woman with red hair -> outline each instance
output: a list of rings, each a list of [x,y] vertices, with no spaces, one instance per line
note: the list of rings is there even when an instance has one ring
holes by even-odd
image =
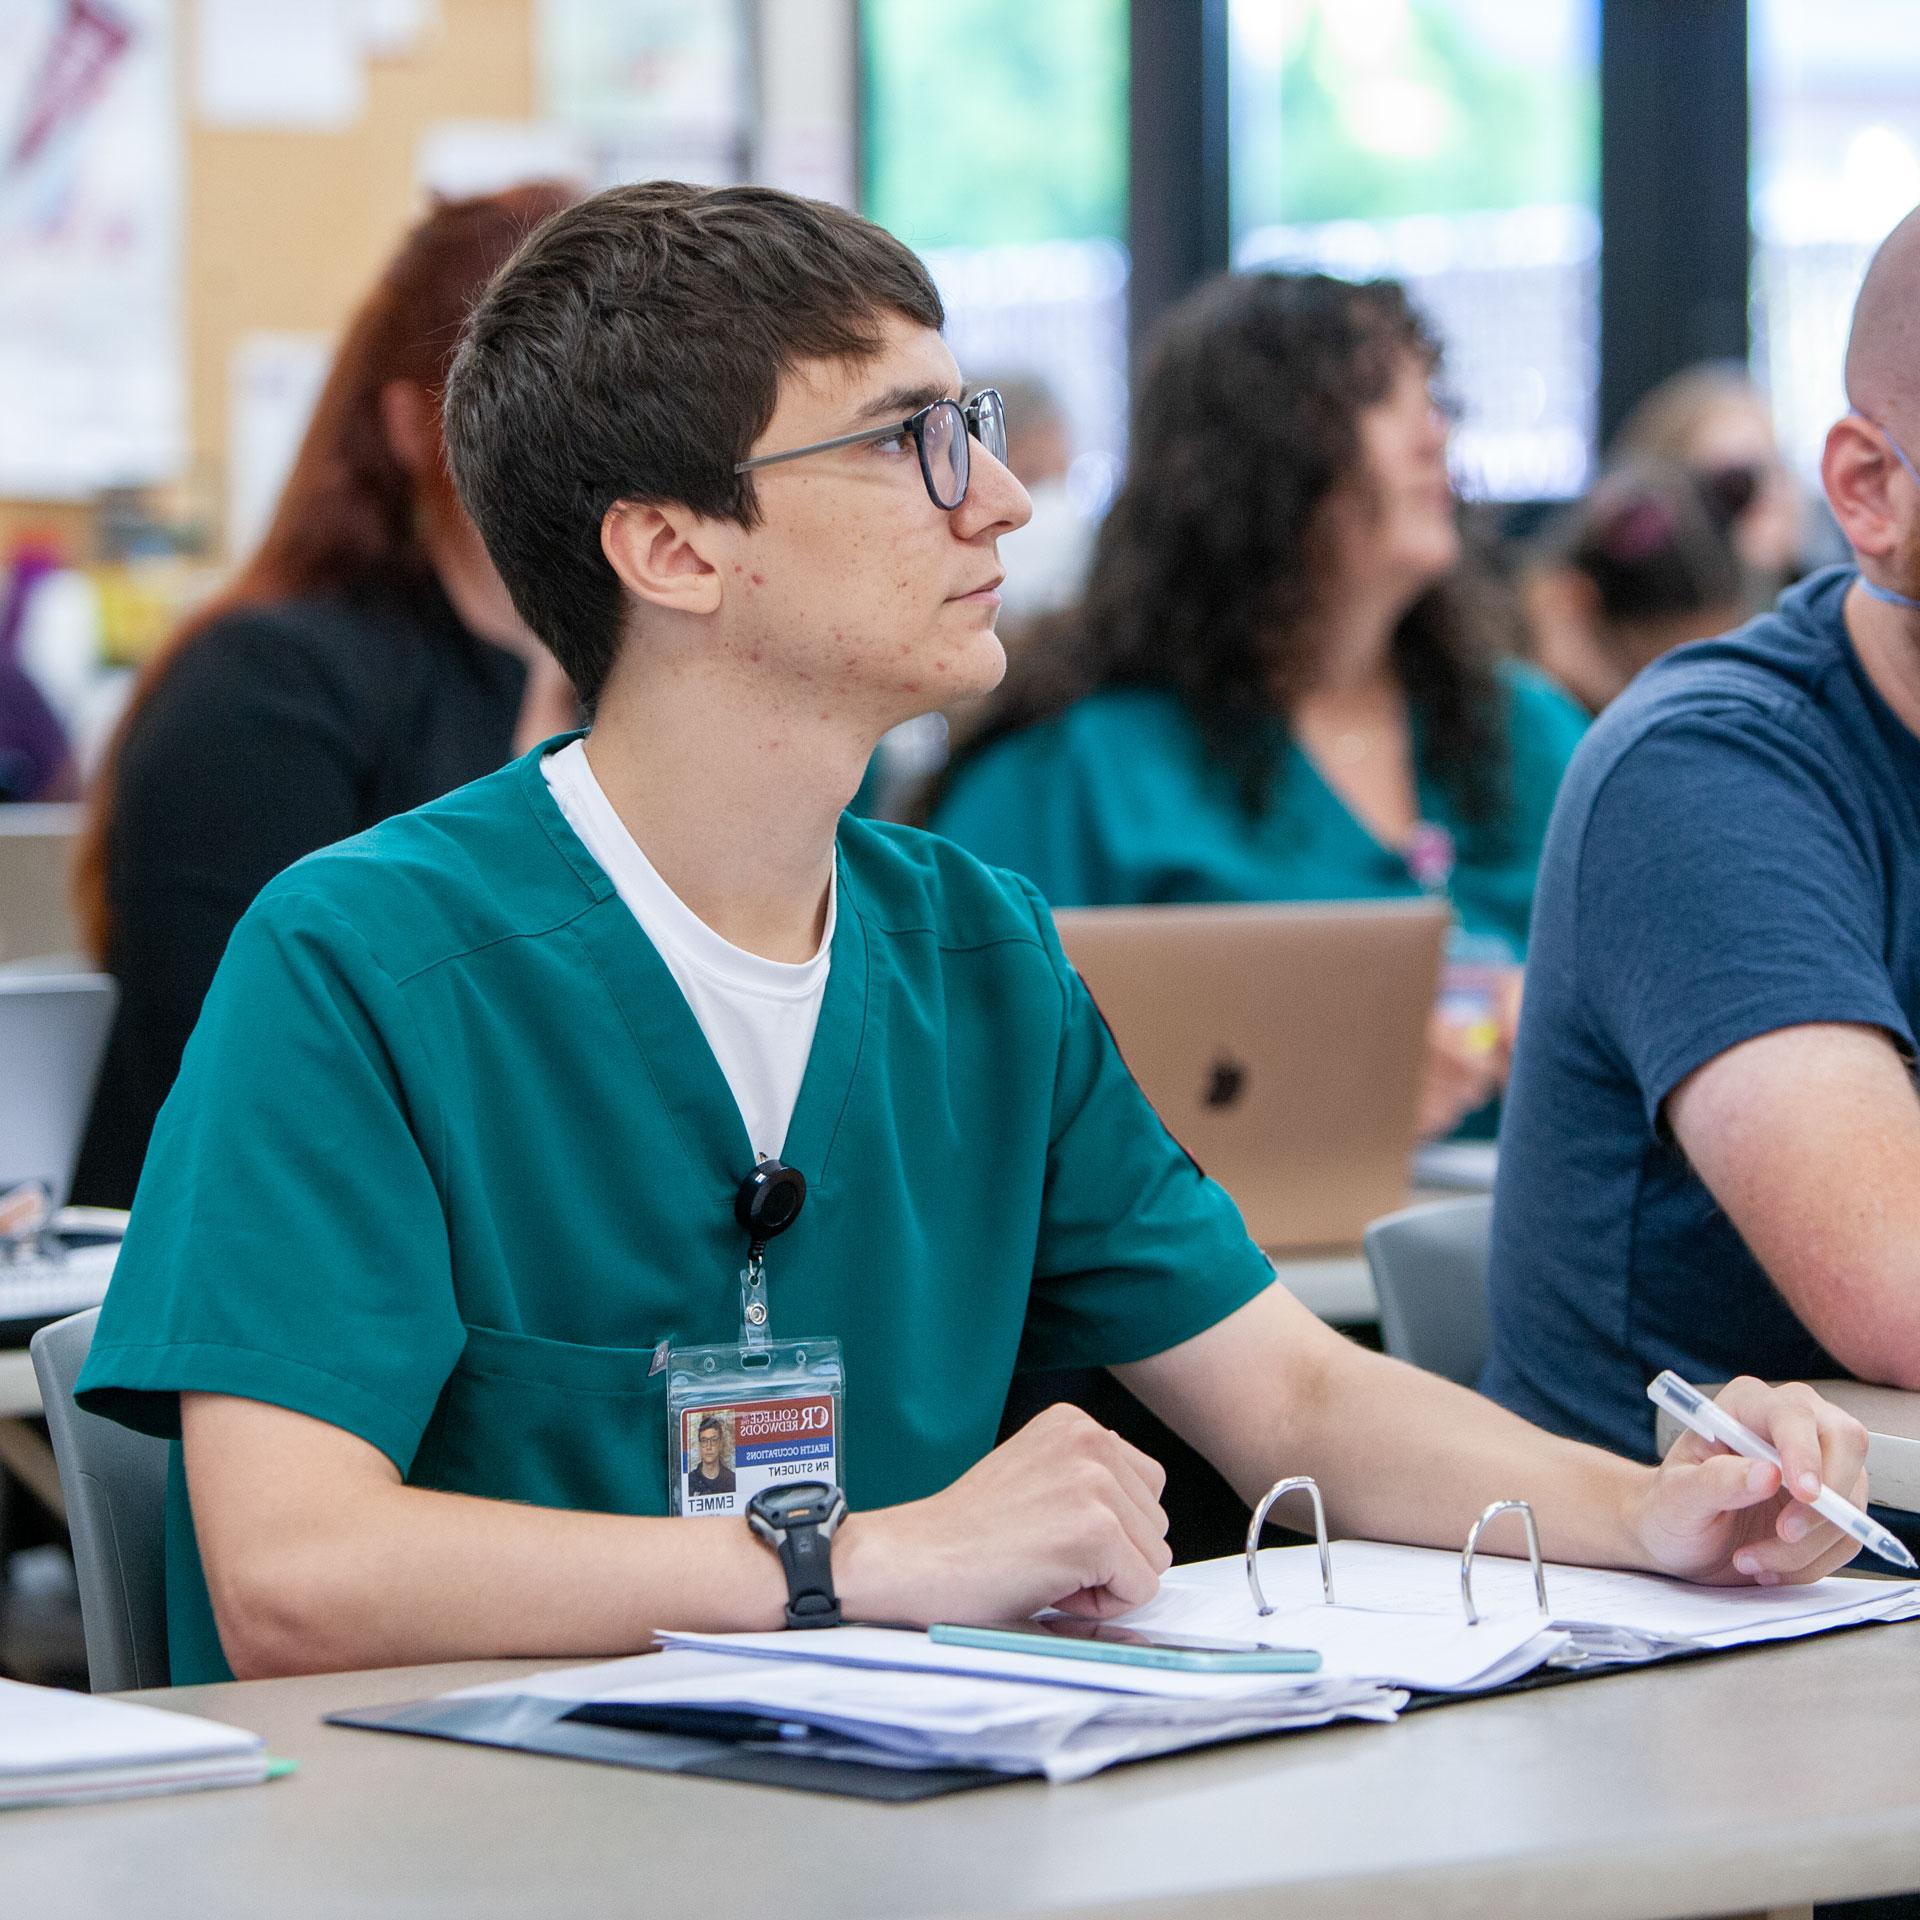
[[[80,907],[97,958],[120,982],[120,1004],[73,1189],[77,1201],[129,1206],[151,1131],[231,930],[266,881],[304,855],[496,769],[514,753],[574,722],[572,689],[518,615],[451,487],[440,440],[438,397],[468,307],[527,232],[575,196],[556,184],[437,205],[408,236],[349,326],[263,542],[225,591],[185,626],[144,670],[101,773],[76,877]]]

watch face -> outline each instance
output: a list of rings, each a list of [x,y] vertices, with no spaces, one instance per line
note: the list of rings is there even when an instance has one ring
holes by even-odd
[[[753,1498],[750,1508],[771,1525],[782,1528],[807,1525],[825,1525],[844,1508],[844,1498],[838,1489],[821,1482],[799,1482],[784,1487],[764,1489]]]

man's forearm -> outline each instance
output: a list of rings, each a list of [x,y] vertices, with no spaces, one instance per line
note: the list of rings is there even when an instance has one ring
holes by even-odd
[[[241,1677],[488,1657],[613,1655],[641,1650],[664,1627],[736,1632],[780,1627],[788,1588],[777,1556],[737,1518],[642,1518],[535,1507],[403,1485],[392,1461],[359,1437],[290,1410],[222,1395],[182,1396],[183,1443],[197,1538],[224,1651]],[[833,1581],[848,1619],[1002,1621],[1057,1603],[1107,1613],[1147,1600],[1165,1563],[1159,1468],[1082,1414],[1060,1410],[1040,1418],[937,1496],[848,1516],[832,1541]]]
[[[1348,1535],[1458,1548],[1475,1518],[1495,1499],[1526,1498],[1535,1508],[1543,1552],[1559,1558],[1618,1565],[1643,1564],[1645,1556],[1629,1526],[1635,1503],[1651,1478],[1646,1469],[1542,1432],[1474,1393],[1353,1344],[1328,1328],[1277,1285],[1203,1334],[1153,1359],[1117,1369],[1120,1378],[1227,1476],[1250,1503],[1278,1478],[1308,1473],[1321,1485],[1330,1527]],[[1489,1548],[1521,1550],[1518,1523],[1489,1532]],[[1274,1518],[1300,1528],[1308,1523],[1303,1503],[1285,1503]]]
[[[487,1657],[611,1655],[641,1651],[662,1626],[744,1631],[779,1627],[786,1586],[776,1558],[737,1520],[648,1519],[545,1509],[391,1484],[366,1491],[353,1508],[291,1540],[278,1532],[230,1556],[209,1555],[209,1581],[224,1649],[240,1678]]]
[[[1647,1468],[1546,1433],[1479,1395],[1432,1375],[1344,1343],[1318,1370],[1305,1405],[1291,1413],[1269,1459],[1265,1485],[1289,1473],[1312,1473],[1323,1489],[1330,1527],[1345,1534],[1457,1549],[1484,1508],[1498,1499],[1525,1499],[1533,1508],[1544,1556],[1566,1561],[1625,1566],[1644,1564],[1645,1556],[1629,1520],[1651,1476]],[[1517,1520],[1488,1529],[1489,1550],[1522,1552],[1525,1538]],[[1285,1525],[1304,1525],[1298,1512],[1282,1512]]]

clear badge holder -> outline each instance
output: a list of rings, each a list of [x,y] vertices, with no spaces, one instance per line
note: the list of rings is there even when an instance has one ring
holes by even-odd
[[[762,1249],[756,1245],[741,1276],[741,1336],[738,1343],[672,1348],[667,1356],[669,1506],[673,1513],[690,1517],[741,1515],[754,1495],[766,1489],[809,1480],[844,1488],[844,1365],[840,1340],[830,1337],[777,1340],[771,1338]]]

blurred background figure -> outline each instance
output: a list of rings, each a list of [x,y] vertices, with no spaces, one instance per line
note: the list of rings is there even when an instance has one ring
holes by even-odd
[[[1646,394],[1627,415],[1608,450],[1611,463],[1644,458],[1680,466],[1700,477],[1721,499],[1739,502],[1732,515],[1735,544],[1749,578],[1749,612],[1772,602],[1779,592],[1815,565],[1840,556],[1826,550],[1805,491],[1782,457],[1769,400],[1742,364],[1729,361],[1705,363],[1678,371]],[[1822,545],[1820,553],[1809,553],[1810,539]]]
[[[73,799],[77,793],[65,730],[42,693],[18,662],[0,648],[0,803]]]
[[[1000,540],[1000,559],[1006,571],[998,632],[1016,645],[1035,618],[1060,611],[1078,599],[1085,579],[1096,524],[1071,481],[1075,452],[1071,427],[1058,393],[1046,378],[1030,371],[981,378],[978,384],[996,386],[1006,402],[1009,466],[1027,489],[1034,510],[1028,524]]]
[[[1523,574],[1522,588],[1536,663],[1593,714],[1605,707],[1645,665],[1678,645],[1728,631],[1752,611],[1753,593],[1739,538],[1740,515],[1751,499],[1748,470],[1737,466],[1704,473],[1665,461],[1640,458],[1602,477],[1590,493],[1548,523]]]
[[[120,980],[121,1000],[73,1190],[77,1202],[129,1206],[150,1134],[232,927],[264,884],[298,858],[482,775],[578,717],[570,687],[519,617],[454,494],[441,449],[437,396],[468,306],[527,231],[574,196],[561,185],[535,185],[437,206],[409,235],[348,327],[263,542],[235,579],[144,668],[95,790],[78,879],[82,917],[97,960]]]
[[[1142,366],[1127,477],[1097,538],[1085,598],[1055,643],[1030,650],[936,794],[930,824],[984,858],[1027,874],[1054,906],[1447,896],[1460,924],[1454,959],[1487,1003],[1475,1019],[1436,1018],[1420,1129],[1445,1135],[1504,1083],[1504,1024],[1514,1002],[1539,851],[1560,777],[1585,717],[1537,672],[1504,657],[1515,626],[1463,550],[1447,468],[1448,418],[1435,397],[1439,344],[1396,282],[1356,284],[1317,274],[1258,273],[1217,279],[1169,311]]]
[[[69,800],[78,796],[77,776],[66,727],[24,658],[28,608],[45,577],[56,569],[52,555],[30,544],[17,555],[0,594],[0,803]]]

